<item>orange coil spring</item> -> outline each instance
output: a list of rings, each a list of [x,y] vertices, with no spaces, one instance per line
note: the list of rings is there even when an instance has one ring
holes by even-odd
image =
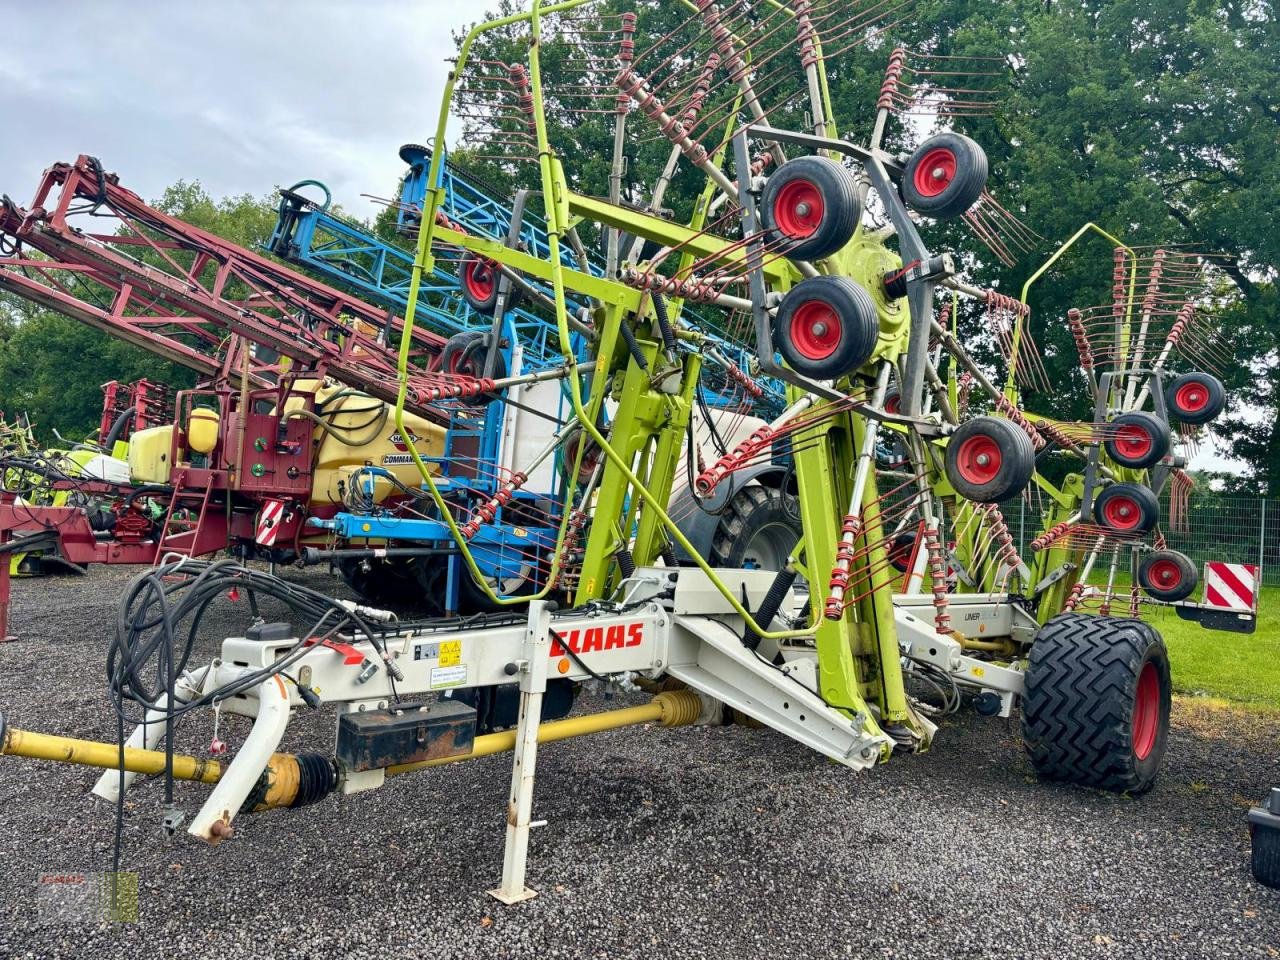
[[[809,14],[811,4],[809,0],[795,0],[794,11],[802,67],[806,69],[818,62],[814,30]]]
[[[1083,582],[1077,582],[1072,588],[1064,604],[1064,612],[1070,612],[1074,611],[1081,601],[1085,586]]]
[[[478,396],[493,391],[496,387],[496,382],[490,378],[476,378],[463,383],[434,387],[418,392],[418,402],[432,402],[447,399],[464,399]]]
[[[1088,372],[1092,371],[1094,366],[1094,360],[1088,336],[1083,324],[1081,310],[1072,307],[1067,313],[1070,330],[1074,338],[1079,355],[1082,369]]]
[[[1032,540],[1030,546],[1033,551],[1040,552],[1067,535],[1075,525],[1065,521],[1057,524],[1040,536]]]
[[[837,551],[829,582],[830,593],[825,604],[825,617],[829,620],[839,620],[844,608],[843,595],[848,586],[851,568],[855,552],[854,543],[862,530],[862,521],[857,515],[849,514],[844,517],[842,528],[842,539]]]
[[[1005,413],[1007,417],[1025,432],[1031,440],[1034,448],[1039,452],[1045,445],[1045,440],[1035,425],[1030,422],[1019,408],[1002,393],[996,399],[995,403],[998,410]]]
[[[1123,248],[1116,248],[1113,255],[1114,259],[1113,276],[1113,317],[1118,319],[1123,316],[1127,299],[1125,262],[1126,254]]]
[[[679,297],[689,302],[712,302],[719,293],[713,284],[699,278],[679,279],[629,267],[622,274],[622,282],[639,289],[659,292],[669,297]]]
[[[714,73],[720,62],[720,57],[715,53],[711,53],[695,84],[687,105],[680,118],[683,130],[687,135],[694,127],[698,117],[709,93]]]
[[[461,528],[464,538],[469,540],[476,535],[483,524],[492,521],[500,508],[506,505],[513,497],[515,493],[528,479],[524,473],[516,472],[504,486],[496,492],[492,498],[478,508],[472,518]]]
[[[710,467],[700,472],[695,481],[695,488],[701,496],[709,495],[728,474],[739,468],[749,459],[771,444],[777,436],[769,426],[761,426],[732,450],[725,454]]]
[[[982,508],[987,517],[992,536],[999,546],[997,553],[997,559],[1010,566],[1016,566],[1021,560],[1007,524],[1000,509],[994,504],[987,504]]]
[[[948,607],[948,596],[946,584],[946,566],[945,559],[936,529],[930,528],[924,530],[931,576],[935,611],[935,627],[940,634],[948,634],[952,632]]]
[[[526,124],[530,132],[536,132],[536,124],[534,118],[534,100],[531,90],[528,71],[522,64],[516,64],[511,66],[509,73],[511,85],[517,90],[519,109],[527,117]]]
[[[549,589],[553,589],[558,586],[563,576],[565,567],[567,566],[578,547],[582,530],[585,526],[587,519],[585,511],[576,509],[571,515],[567,526],[561,556],[561,563],[549,585]]]
[[[1140,614],[1140,601],[1138,587],[1132,584],[1130,594],[1130,607],[1129,614],[1131,618],[1137,619]]]
[[[890,57],[876,106],[878,110],[891,108],[894,96],[904,68],[906,52],[904,48],[899,47],[894,49]]]

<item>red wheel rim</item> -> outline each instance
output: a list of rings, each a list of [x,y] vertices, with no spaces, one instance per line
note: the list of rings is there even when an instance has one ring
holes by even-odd
[[[1142,518],[1141,507],[1134,498],[1123,494],[1114,496],[1108,499],[1103,506],[1103,517],[1107,525],[1118,530],[1128,530],[1137,528],[1141,524]]]
[[[901,407],[901,398],[899,394],[893,394],[884,402],[884,409],[886,413],[897,415],[900,411]]]
[[[479,301],[486,301],[494,294],[496,287],[496,273],[489,261],[479,260],[469,260],[464,270],[464,282],[472,296]]]
[[[1002,456],[999,446],[993,438],[984,434],[977,434],[962,441],[957,452],[956,463],[959,473],[964,480],[975,485],[985,485],[998,478],[1002,467]]]
[[[790,329],[791,340],[797,351],[806,359],[818,361],[828,358],[835,352],[841,341],[841,329],[839,316],[830,304],[821,300],[810,300],[797,307],[793,314]]]
[[[1183,576],[1182,571],[1178,564],[1172,560],[1163,558],[1153,562],[1149,565],[1147,574],[1152,587],[1163,591],[1172,590],[1180,586]]]
[[[1147,429],[1140,425],[1131,423],[1120,426],[1116,432],[1115,439],[1115,446],[1118,452],[1125,458],[1136,461],[1145,459],[1151,452],[1154,446],[1154,441]]]
[[[774,220],[781,232],[790,238],[803,239],[815,234],[821,224],[825,210],[822,194],[815,184],[805,179],[798,179],[787,183],[779,190],[774,203]]]
[[[1155,663],[1147,662],[1143,667],[1139,676],[1136,692],[1133,719],[1133,749],[1138,760],[1144,760],[1151,754],[1157,738],[1160,712],[1160,685]]]
[[[932,197],[942,194],[955,179],[958,165],[956,155],[949,148],[939,147],[928,151],[915,169],[913,179],[915,189],[921,196]]]
[[[914,545],[914,540],[905,540],[894,543],[891,547],[888,556],[889,561],[896,569],[905,571],[911,555]]]
[[[1187,413],[1199,413],[1209,405],[1209,391],[1206,385],[1197,381],[1192,381],[1182,385],[1175,391],[1175,401],[1180,412]]]

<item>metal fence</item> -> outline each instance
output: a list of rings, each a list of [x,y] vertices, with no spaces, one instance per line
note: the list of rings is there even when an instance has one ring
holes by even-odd
[[[1185,532],[1175,533],[1165,530],[1168,547],[1186,553],[1201,570],[1206,560],[1256,564],[1262,568],[1263,583],[1270,585],[1280,584],[1280,500],[1218,496],[1212,492],[1194,491],[1191,496]],[[1024,506],[1015,508],[1011,506],[1005,509],[1006,516],[1015,532],[1024,556],[1030,556],[1029,541],[1041,533],[1037,515]]]

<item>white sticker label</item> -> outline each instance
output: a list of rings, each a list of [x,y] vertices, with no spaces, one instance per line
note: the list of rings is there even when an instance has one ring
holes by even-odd
[[[432,668],[430,676],[430,685],[432,689],[462,685],[466,682],[468,670],[467,665],[459,665],[455,666],[441,667]]]

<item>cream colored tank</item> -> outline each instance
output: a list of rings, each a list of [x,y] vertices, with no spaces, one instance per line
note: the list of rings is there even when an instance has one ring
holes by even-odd
[[[416,489],[421,485],[421,476],[409,453],[408,443],[412,442],[423,459],[442,456],[445,448],[446,429],[441,426],[406,412],[403,419],[410,437],[402,438],[395,425],[393,407],[350,388],[330,383],[321,386],[315,381],[299,380],[296,387],[299,391],[314,392],[318,386],[316,408],[331,429],[327,431],[317,425],[313,434],[320,442],[313,481],[311,502],[314,508],[342,503],[339,486],[348,487],[353,474],[366,464],[385,468],[406,485]],[[393,485],[382,479],[374,487],[375,500],[380,502],[393,492]],[[286,401],[286,411],[302,410],[304,401],[295,395]],[[439,474],[438,464],[427,464],[433,474]]]

